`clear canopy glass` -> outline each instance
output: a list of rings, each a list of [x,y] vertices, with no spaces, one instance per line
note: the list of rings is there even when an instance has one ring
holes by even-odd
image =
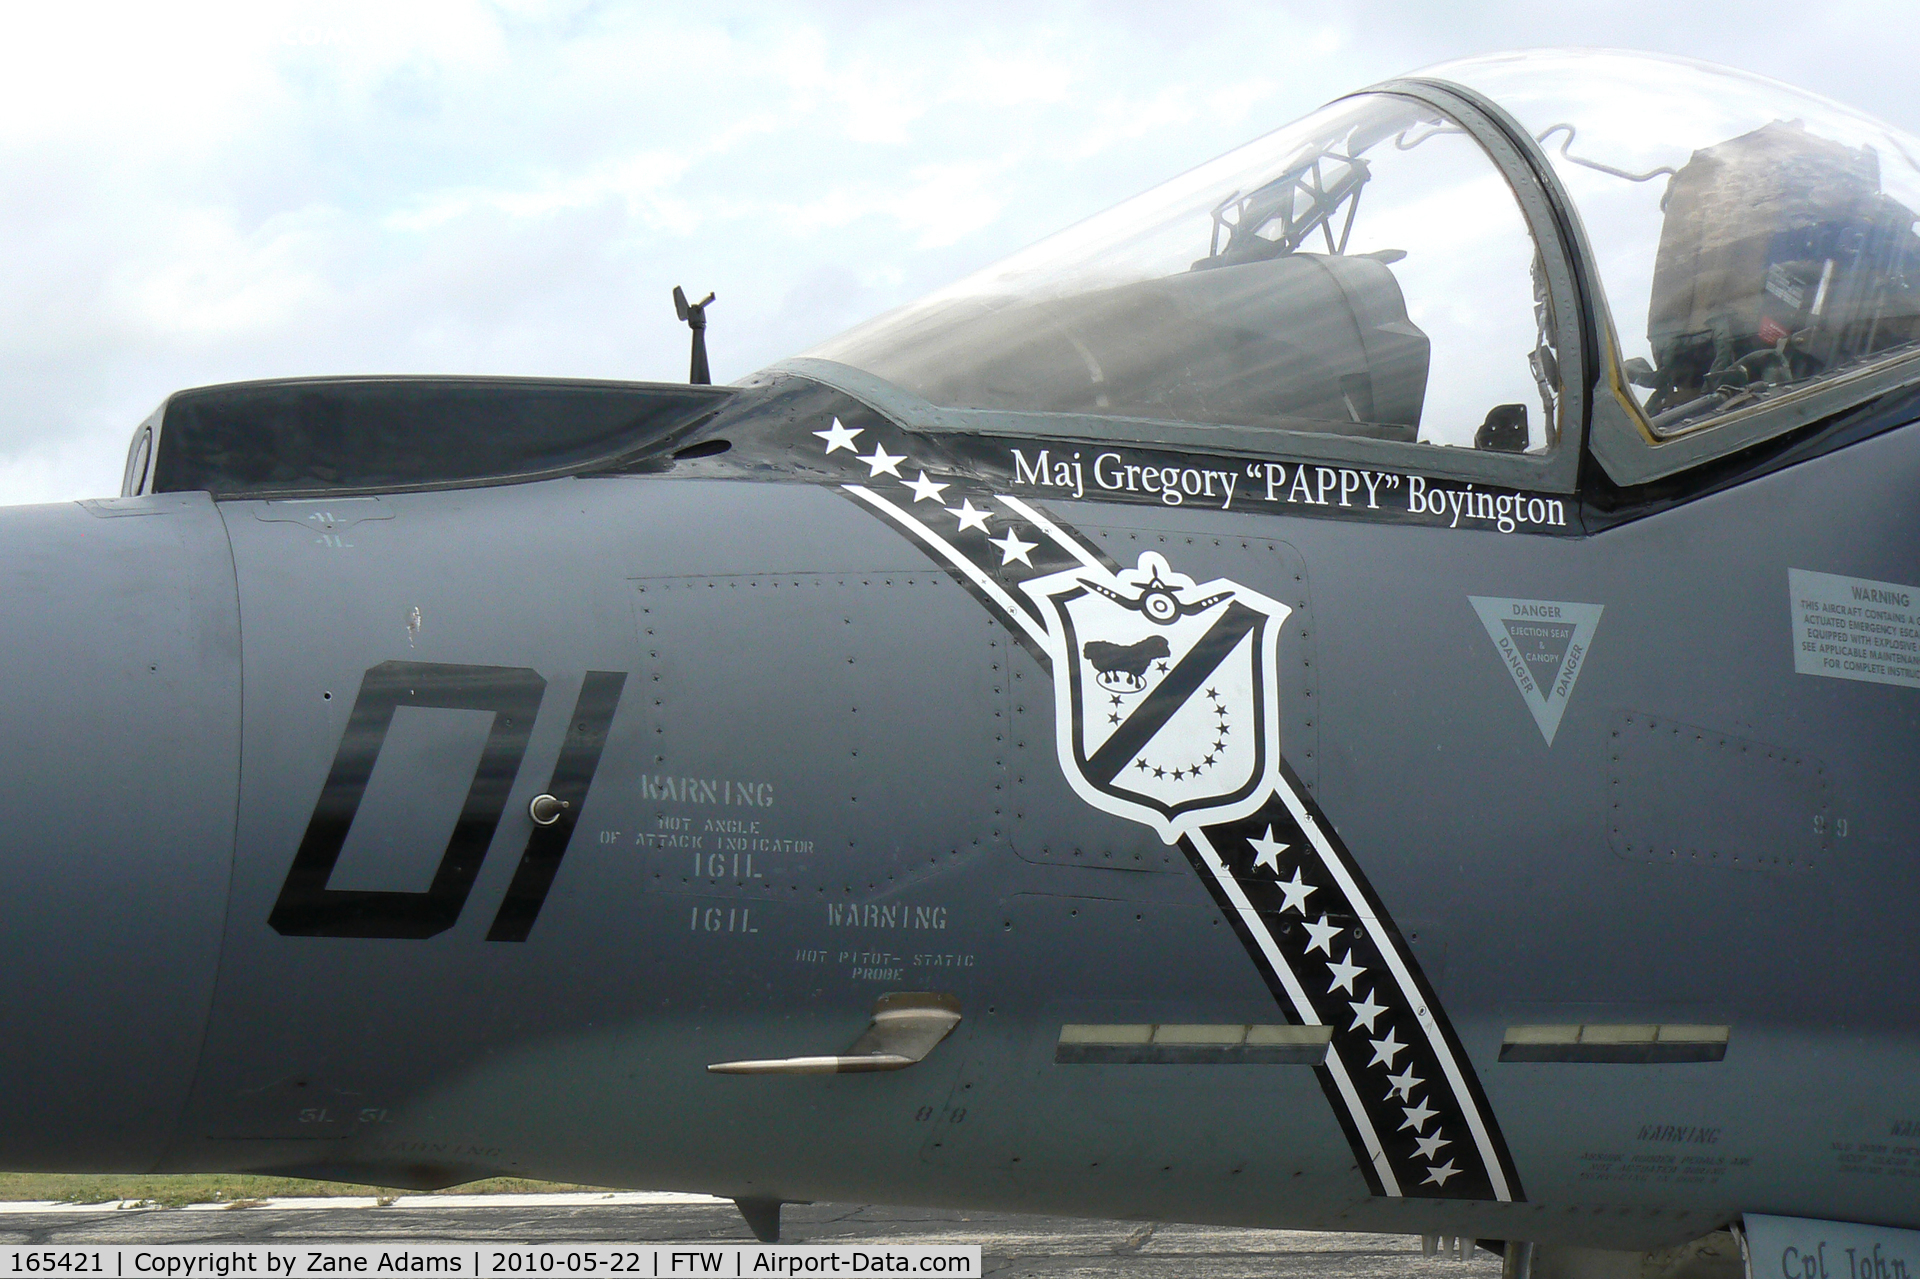
[[[1765,78],[1678,58],[1599,50],[1541,50],[1449,62],[1415,73],[1473,88],[1508,111],[1540,142],[1581,216],[1611,309],[1632,389],[1658,433],[1673,434],[1798,388],[1914,354],[1920,341],[1920,239],[1913,230],[1920,197],[1920,141],[1843,106]]]
[[[1344,99],[919,301],[854,329],[805,354],[862,369],[942,406],[1128,417],[1348,435],[1518,452],[1548,449],[1558,430],[1556,326],[1533,242],[1512,188],[1475,140],[1431,108],[1399,95],[1370,94]]]

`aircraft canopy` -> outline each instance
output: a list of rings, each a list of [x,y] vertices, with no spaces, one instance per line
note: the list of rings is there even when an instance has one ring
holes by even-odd
[[[1582,219],[1613,318],[1630,391],[1659,434],[1672,434],[1792,388],[1912,351],[1920,333],[1920,239],[1913,230],[1920,199],[1920,142],[1860,113],[1773,80],[1697,62],[1613,51],[1543,50],[1457,61],[1419,73],[1474,88],[1506,109],[1537,139]]]
[[[1581,395],[1561,381],[1579,305],[1601,345],[1599,370],[1650,440],[1666,439],[1913,353],[1920,338],[1919,143],[1844,107],[1769,80],[1679,59],[1610,52],[1551,50],[1456,61],[1333,104],[918,301],[832,339],[807,355],[853,367],[937,406],[1260,428],[1531,454],[1549,451]],[[1579,294],[1550,280],[1582,278]]]

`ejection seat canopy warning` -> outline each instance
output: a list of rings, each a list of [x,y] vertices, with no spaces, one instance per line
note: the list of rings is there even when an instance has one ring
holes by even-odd
[[[1551,746],[1582,669],[1604,610],[1602,604],[1473,596],[1468,597],[1547,745]]]
[[[1475,58],[1426,68],[1418,76],[1468,85],[1500,104],[1537,140],[1580,213],[1613,314],[1625,387],[1658,436],[1674,436],[1799,391],[1920,354],[1920,238],[1913,229],[1920,204],[1920,142],[1862,114],[1778,82],[1677,58],[1587,50],[1543,50]]]
[[[1368,94],[1338,102],[962,281],[834,339],[807,354],[858,368],[942,407],[1079,414],[1259,428],[1535,453],[1551,447],[1559,427],[1557,329],[1530,232],[1512,188],[1476,140],[1433,108],[1400,96]]]

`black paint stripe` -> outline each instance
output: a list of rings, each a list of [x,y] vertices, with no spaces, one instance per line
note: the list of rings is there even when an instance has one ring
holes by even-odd
[[[1213,873],[1191,839],[1182,836],[1178,843],[1201,883],[1245,951],[1280,1012],[1294,1025],[1303,1022],[1280,975],[1270,967],[1260,940],[1255,937],[1245,919]],[[1323,1063],[1316,1066],[1315,1073],[1330,1110],[1347,1141],[1354,1158],[1353,1170],[1361,1177],[1373,1197],[1384,1197],[1385,1187],[1353,1115],[1330,1070]]]
[[[1391,914],[1338,831],[1284,756],[1277,761],[1283,782],[1302,803],[1355,885],[1359,900],[1351,904],[1371,914],[1393,940],[1394,948],[1415,986],[1418,996],[1433,1014],[1434,1022],[1459,1072],[1497,1158],[1513,1202],[1526,1201],[1518,1168],[1476,1071],[1424,969],[1394,923]]]
[[[1262,622],[1262,614],[1236,601],[1131,715],[1086,761],[1085,776],[1098,785],[1108,784],[1191,698],[1203,682],[1216,671],[1236,645]]]
[[[389,661],[366,670],[331,769],[267,923],[284,936],[423,939],[450,929],[457,920],[486,855],[517,773],[544,693],[545,680],[532,669]],[[494,717],[468,792],[429,889],[424,892],[337,890],[327,887],[398,708],[402,706],[425,709],[491,711]]]
[[[519,864],[488,933],[488,941],[524,942],[529,936],[566,853],[593,780],[627,676],[625,672],[587,671],[547,792],[568,806],[552,826],[535,826],[529,836]]]
[[[1727,1046],[1725,1042],[1666,1042],[1662,1043],[1590,1044],[1503,1044],[1498,1058],[1499,1062],[1543,1063],[1558,1062],[1642,1065],[1707,1063],[1724,1061]]]

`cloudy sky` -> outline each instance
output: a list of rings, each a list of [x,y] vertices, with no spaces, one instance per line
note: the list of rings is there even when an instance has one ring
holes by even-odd
[[[711,334],[716,380],[730,380],[951,279],[1299,115],[1340,92],[1441,59],[1514,46],[1595,43],[1684,54],[1757,70],[1842,99],[1919,133],[1920,6],[1882,2],[1690,4],[1572,0],[1479,3],[1069,3],[1050,0],[628,4],[440,1],[354,5],[59,6],[0,1],[0,503],[57,500],[115,492],[130,429],[173,388],[241,378],[356,372],[467,372],[677,380],[685,376],[685,332],[672,318],[670,287],[718,291]]]

